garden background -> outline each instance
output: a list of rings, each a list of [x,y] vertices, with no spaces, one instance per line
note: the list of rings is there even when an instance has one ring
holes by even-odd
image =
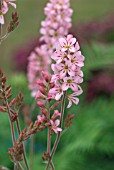
[[[83,94],[80,98],[80,102],[78,106],[73,106],[70,112],[75,114],[75,119],[72,126],[62,138],[54,160],[55,164],[57,170],[113,170],[114,168],[114,10],[113,12],[114,4],[114,0],[71,0],[71,6],[74,10],[73,19],[73,26],[70,32],[74,34],[80,42],[82,51],[85,58],[85,65],[83,69],[84,73]],[[30,95],[30,91],[28,89],[27,74],[26,76],[27,57],[38,43],[40,23],[45,17],[43,13],[43,10],[48,0],[17,0],[18,11],[20,15],[20,25],[17,30],[10,35],[0,46],[0,68],[4,71],[8,78],[8,82],[12,84],[14,97],[20,90],[24,93],[25,99],[25,105],[31,105],[34,100]],[[12,146],[8,119],[6,114],[0,112],[0,164],[12,169],[12,164],[9,160],[9,157],[7,153],[8,149],[7,148]],[[41,156],[42,151],[45,151],[46,146],[45,131],[35,137],[34,151],[37,156],[34,156],[33,170],[44,170],[44,164],[42,163]],[[32,115],[34,120],[39,111],[37,107]],[[27,153],[29,153],[30,141],[26,143]],[[20,112],[21,125],[24,126],[23,116]],[[6,19],[8,21],[8,15]]]

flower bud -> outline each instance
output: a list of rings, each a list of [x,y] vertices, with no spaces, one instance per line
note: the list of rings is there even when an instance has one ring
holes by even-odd
[[[43,71],[42,70],[42,75],[46,82],[50,81],[49,80],[49,78],[48,74]]]
[[[37,103],[39,107],[44,107],[43,103],[39,101]]]

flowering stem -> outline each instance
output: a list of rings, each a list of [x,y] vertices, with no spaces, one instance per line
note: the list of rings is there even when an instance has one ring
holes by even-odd
[[[2,36],[2,24],[0,24],[0,36]],[[2,0],[0,2],[0,10],[2,10]]]
[[[32,170],[33,169],[34,157],[34,135],[31,136],[30,150],[30,169]],[[33,101],[32,106],[31,106],[30,110],[31,116],[30,114],[31,117],[31,121],[32,119],[32,113],[34,110],[36,106],[36,101]]]
[[[6,103],[7,110],[9,118],[11,130],[11,133],[13,145],[14,145],[16,140],[15,141],[15,136],[13,122],[11,120],[11,114],[9,106],[5,93],[4,88],[3,90],[4,96],[4,100]],[[17,169],[16,167],[18,167],[19,170],[23,170],[22,169],[19,163],[15,160],[14,166],[14,170]]]
[[[52,159],[57,148],[58,144],[60,140],[61,134],[61,132],[58,132],[56,139],[56,140],[52,149],[52,151],[47,165],[46,170],[48,170],[48,168]],[[62,99],[61,110],[60,126],[61,129],[62,127],[63,119],[64,115],[65,103],[66,93],[65,91]]]
[[[51,131],[50,127],[48,127],[48,131],[47,140],[47,151],[50,157],[51,147]],[[50,103],[48,101],[48,119],[50,122]],[[50,161],[50,165],[52,169],[53,170],[54,170],[54,166],[52,161]]]
[[[30,169],[32,170],[33,169],[34,161],[34,135],[31,136],[30,150]]]
[[[27,170],[29,170],[29,168],[26,155],[24,144],[22,142],[23,148],[23,156],[24,160]],[[17,117],[16,124],[18,132],[19,136],[21,132],[20,127],[19,121]]]

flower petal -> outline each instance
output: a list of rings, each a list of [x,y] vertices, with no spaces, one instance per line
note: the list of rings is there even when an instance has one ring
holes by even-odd
[[[62,93],[57,93],[55,97],[56,100],[60,100],[60,99],[62,95]]]
[[[60,122],[60,120],[58,118],[57,121],[56,119],[54,123],[56,127],[59,126]]]
[[[62,90],[64,91],[68,90],[69,86],[68,84],[64,82],[62,85]]]
[[[77,105],[79,103],[79,99],[74,97],[73,96],[72,101],[73,103]]]
[[[61,46],[63,46],[67,45],[67,42],[65,38],[59,38],[59,42]]]
[[[70,108],[72,105],[72,101],[70,99],[67,107],[68,108]]]
[[[70,84],[70,86],[73,91],[77,91],[78,89],[78,85],[74,83]]]

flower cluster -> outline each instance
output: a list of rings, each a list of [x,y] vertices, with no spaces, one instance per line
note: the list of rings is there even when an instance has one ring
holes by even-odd
[[[49,110],[52,110],[59,105],[59,102],[54,103],[51,107],[50,104],[50,98],[48,97],[49,91],[51,88],[55,86],[54,83],[50,83],[50,78],[51,80],[50,76],[49,76],[44,72],[42,72],[42,75],[44,79],[42,80],[39,79],[37,83],[39,84],[39,89],[36,96],[37,103],[40,108],[41,112],[41,114],[37,116],[38,120],[38,124],[42,125],[42,128],[45,128],[45,126],[49,126],[52,132],[53,130],[55,133],[59,133],[57,132],[62,131],[62,129],[58,127],[60,123],[60,120],[55,118],[62,116],[61,115],[58,110],[54,110],[54,113],[50,115]]]
[[[59,127],[58,127],[60,123],[60,120],[55,118],[62,116],[61,115],[58,110],[54,110],[54,112],[51,118],[49,119],[51,120],[48,120],[47,115],[42,114],[37,116],[38,122],[38,126],[39,124],[42,128],[43,130],[45,127],[49,127],[51,130],[52,131],[56,133],[60,132],[61,131],[63,130]]]
[[[73,11],[70,7],[70,0],[50,0],[50,1],[47,5],[44,10],[46,17],[45,21],[42,21],[41,24],[42,28],[41,26],[40,33],[42,34],[41,41],[45,42],[45,44],[42,44],[40,47],[40,51],[43,51],[43,56],[42,60],[44,61],[44,65],[40,64],[41,60],[40,61],[38,57],[35,57],[35,54],[32,53],[30,59],[29,58],[28,75],[28,79],[30,84],[29,86],[29,90],[30,88],[33,92],[32,93],[33,98],[35,95],[36,90],[37,92],[38,87],[36,83],[37,79],[40,78],[38,71],[40,74],[42,68],[43,71],[47,71],[47,67],[46,69],[45,66],[49,67],[51,62],[50,59],[51,56],[54,51],[55,51],[56,47],[56,43],[60,37],[62,37],[68,34],[69,29],[71,26],[71,18]],[[42,65],[42,66],[40,69],[40,65]],[[44,57],[45,59],[45,60],[43,59]],[[34,54],[34,58],[33,56]],[[36,58],[38,59],[35,59]]]
[[[80,47],[78,43],[74,37],[70,34],[65,38],[60,38],[57,46],[56,51],[51,57],[56,63],[51,65],[54,72],[54,75],[52,75],[51,82],[53,82],[55,83],[55,87],[51,89],[50,89],[49,93],[54,99],[59,100],[63,94],[63,93],[69,89],[73,90],[72,91],[72,93],[67,95],[67,97],[69,101],[67,108],[71,107],[72,103],[78,104],[79,100],[76,96],[80,95],[82,92],[82,88],[78,85],[83,82],[83,73],[81,69],[84,65],[84,56],[81,54]]]
[[[42,21],[41,23],[42,29],[41,27],[40,32],[42,35],[41,39],[45,41],[46,44],[41,46],[41,47],[47,54],[49,58],[50,58],[53,52],[56,48],[56,43],[60,37],[62,37],[68,34],[69,29],[71,26],[71,18],[73,11],[70,7],[70,0],[50,0],[50,1],[47,5],[44,10],[46,17],[45,21]]]
[[[36,95],[37,90],[38,92],[38,87],[39,87],[37,82],[39,77],[40,80],[41,76],[41,72],[43,71],[48,72],[48,64],[49,64],[47,59],[46,57],[40,48],[36,47],[38,48],[35,48],[35,51],[31,53],[30,57],[29,55],[28,71],[29,88],[30,89],[32,90],[32,96],[35,97]]]
[[[10,5],[15,8],[16,8],[16,4],[14,2],[17,0],[2,0],[1,3],[0,16],[0,24],[4,24],[4,15],[8,12],[9,8],[9,4]]]

